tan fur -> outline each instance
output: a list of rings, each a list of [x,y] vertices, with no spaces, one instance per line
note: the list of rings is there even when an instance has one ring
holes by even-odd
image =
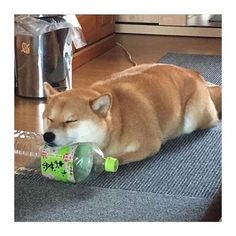
[[[56,93],[47,83],[45,86],[45,91],[50,98],[44,114],[45,131],[54,131],[69,137],[72,129],[78,128],[80,121],[87,120],[91,120],[97,124],[103,130],[98,129],[101,134],[99,132],[98,138],[101,136],[99,145],[106,155],[112,155],[119,158],[122,164],[143,159],[159,151],[160,147],[166,140],[177,137],[183,133],[188,133],[198,129],[204,129],[213,126],[218,120],[217,114],[221,109],[220,102],[221,98],[220,87],[214,88],[208,86],[198,72],[173,65],[161,64],[146,64],[134,67],[113,75],[109,80],[101,81],[95,83],[87,89],[74,89],[61,93]],[[65,123],[66,119],[75,119],[79,122]],[[66,117],[69,113],[71,117]],[[72,140],[78,142],[81,140]]]

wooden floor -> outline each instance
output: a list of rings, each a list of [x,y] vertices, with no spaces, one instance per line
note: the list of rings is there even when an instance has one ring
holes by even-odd
[[[117,40],[123,44],[130,52],[133,58],[138,64],[145,63],[151,63],[156,62],[164,55],[169,52],[212,55],[221,55],[221,39],[217,38],[203,38],[179,37],[157,36],[135,35],[127,35],[123,34],[121,35],[117,35]],[[125,69],[131,66],[121,48],[117,46],[103,55],[96,58],[73,72],[73,87],[86,86],[97,80],[104,79],[111,74]],[[38,99],[23,98],[16,96],[15,99],[15,129],[29,131],[42,132],[42,120],[41,116],[45,106],[45,101]]]

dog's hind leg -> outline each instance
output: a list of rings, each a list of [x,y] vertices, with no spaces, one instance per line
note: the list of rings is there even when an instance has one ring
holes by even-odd
[[[208,89],[204,83],[199,83],[197,88],[193,95],[190,98],[187,103],[185,108],[184,123],[182,131],[183,135],[184,134],[190,133],[198,129],[204,129],[209,128],[213,126],[217,123],[218,119],[217,109],[216,106]]]
[[[208,90],[210,94],[210,96],[215,106],[218,113],[219,118],[221,118],[222,107],[221,103],[223,102],[221,102],[222,96],[222,91],[220,86],[212,84],[208,84]]]

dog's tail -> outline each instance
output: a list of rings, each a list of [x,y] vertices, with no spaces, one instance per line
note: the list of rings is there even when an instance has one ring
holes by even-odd
[[[221,86],[215,85],[216,84],[207,83],[207,86],[212,100],[215,106],[218,113],[219,118],[221,119],[222,111],[222,91]]]

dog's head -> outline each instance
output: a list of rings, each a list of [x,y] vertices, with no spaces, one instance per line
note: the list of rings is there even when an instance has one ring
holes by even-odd
[[[79,142],[95,142],[102,148],[108,140],[108,128],[110,119],[110,112],[112,104],[112,97],[110,93],[100,94],[92,90],[78,89],[74,89],[59,93],[45,81],[44,86],[45,91],[48,101],[43,116],[43,121],[44,135],[43,135],[45,142],[52,146],[57,146],[66,145]]]

